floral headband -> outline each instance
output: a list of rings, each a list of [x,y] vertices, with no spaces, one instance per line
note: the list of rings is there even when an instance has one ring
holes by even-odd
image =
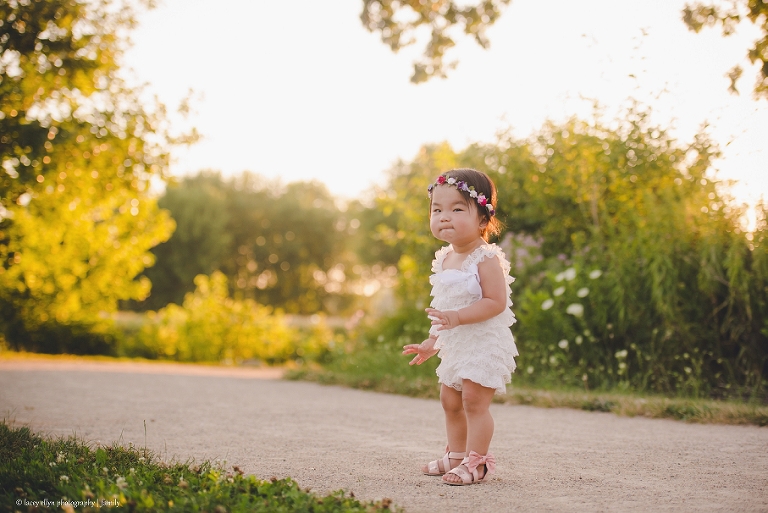
[[[476,191],[474,186],[468,186],[466,182],[461,180],[457,180],[451,177],[446,177],[445,175],[441,175],[437,178],[436,182],[428,186],[428,193],[430,198],[435,187],[444,184],[455,186],[458,190],[466,192],[477,201],[478,205],[486,208],[490,217],[495,215],[495,209],[483,193],[479,193]]]

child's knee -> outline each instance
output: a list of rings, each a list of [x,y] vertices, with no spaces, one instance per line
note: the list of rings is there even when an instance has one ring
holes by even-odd
[[[484,394],[477,394],[465,389],[465,392],[462,397],[463,408],[467,414],[481,414],[487,412],[490,404],[489,402]]]
[[[463,411],[463,400],[461,394],[448,392],[449,393],[441,393],[440,400],[441,400],[441,404],[445,412],[450,413],[459,413]]]
[[[464,400],[463,407],[464,411],[469,415],[478,414],[483,413],[488,410],[487,406],[476,401],[474,401],[470,398]]]

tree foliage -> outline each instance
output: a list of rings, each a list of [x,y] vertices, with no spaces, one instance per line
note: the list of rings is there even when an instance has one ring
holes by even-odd
[[[165,179],[169,147],[161,108],[147,109],[139,100],[139,92],[126,86],[118,75],[119,61],[126,44],[126,31],[135,23],[131,4],[66,0],[12,1],[0,3],[0,215],[0,296],[2,332],[13,345],[24,344],[30,333],[51,322],[59,325],[96,323],[101,313],[115,310],[118,300],[143,298],[149,291],[149,281],[133,279],[153,260],[148,249],[169,237],[174,224],[147,193],[151,179]]]
[[[453,69],[457,64],[456,60],[445,64],[446,52],[455,45],[454,29],[463,31],[465,35],[473,37],[481,47],[487,48],[490,44],[485,34],[486,29],[494,23],[510,0],[482,0],[473,5],[451,0],[363,0],[362,22],[367,31],[380,33],[383,42],[395,52],[401,48],[414,43],[416,34],[421,26],[429,29],[430,37],[421,60],[414,63],[414,72],[411,78],[411,82],[418,83],[426,81],[433,77],[445,78],[448,69]]]
[[[194,278],[195,290],[186,294],[181,305],[170,304],[156,312],[149,312],[150,322],[144,324],[139,332],[126,343],[128,352],[143,354],[150,357],[199,362],[242,362],[246,360],[261,360],[272,364],[281,363],[295,357],[316,358],[326,351],[333,336],[323,324],[317,324],[304,333],[287,326],[282,316],[271,309],[250,299],[238,300],[230,296],[227,279],[220,271],[214,271],[211,276],[199,275]]]
[[[753,91],[756,98],[768,99],[768,4],[763,0],[733,0],[729,2],[704,3],[700,2],[686,5],[683,14],[683,20],[691,31],[698,32],[703,28],[721,25],[724,37],[734,33],[738,24],[746,19],[759,27],[762,37],[754,42],[754,46],[748,50],[747,57],[752,64],[757,64],[758,71]],[[737,64],[728,73],[731,83],[729,90],[734,93],[739,93],[736,85],[743,72],[742,67]]]
[[[196,176],[189,176],[168,187],[159,204],[170,212],[178,227],[169,241],[155,248],[156,264],[144,273],[153,283],[152,293],[146,301],[136,306],[143,309],[158,309],[170,303],[180,304],[186,293],[193,291],[195,276],[218,270],[227,275],[234,298],[249,298],[289,313],[312,314],[320,312],[338,314],[356,305],[355,295],[369,295],[381,286],[380,280],[392,280],[387,270],[398,261],[396,251],[382,240],[382,235],[376,228],[382,221],[380,212],[357,201],[342,207],[320,182],[296,182],[283,185],[249,173],[225,180],[216,172],[203,172]]]
[[[458,153],[446,145],[424,147],[412,162],[398,164],[377,202],[397,220],[389,238],[401,248],[399,294],[406,308],[421,312],[429,296],[428,276],[434,252],[441,244],[429,234],[426,187],[441,171],[465,165],[488,171],[500,190],[497,212],[507,228],[499,242],[509,256],[517,279],[512,297],[519,322],[514,328],[521,350],[519,379],[596,387],[622,387],[663,392],[724,395],[746,392],[760,395],[768,386],[768,228],[763,210],[755,232],[745,234],[740,223],[744,210],[732,203],[724,186],[712,180],[711,165],[719,150],[703,133],[685,145],[650,123],[646,114],[635,106],[621,121],[610,124],[574,120],[561,124],[548,124],[529,140],[518,140],[505,135],[494,145],[473,145]]]
[[[155,265],[145,270],[144,275],[153,283],[150,295],[140,304],[142,308],[158,309],[169,303],[181,304],[185,294],[193,290],[195,276],[200,275],[209,275],[214,271],[218,270],[232,249],[233,236],[228,230],[232,222],[227,193],[219,174],[202,172],[197,175],[188,177],[168,186],[164,194],[158,201],[158,205],[169,212],[177,226],[170,239],[152,249],[155,259]]]

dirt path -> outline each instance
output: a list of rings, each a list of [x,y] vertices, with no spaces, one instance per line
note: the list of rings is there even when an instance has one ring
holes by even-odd
[[[0,417],[51,435],[72,435],[107,444],[118,440],[144,447],[146,422],[146,446],[166,458],[224,460],[262,478],[290,476],[319,493],[343,488],[361,499],[390,498],[409,512],[491,511],[768,511],[768,428],[688,424],[674,421],[619,417],[611,414],[505,405],[492,405],[497,427],[492,449],[500,465],[497,474],[489,484],[459,488],[442,485],[439,479],[423,476],[417,469],[422,462],[440,455],[445,444],[439,402],[282,380],[260,371],[153,364],[0,360]]]

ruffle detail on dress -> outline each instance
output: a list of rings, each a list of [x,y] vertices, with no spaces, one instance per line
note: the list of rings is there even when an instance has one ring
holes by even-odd
[[[441,332],[438,339],[440,364],[436,370],[440,382],[457,390],[461,390],[463,379],[468,379],[485,387],[494,388],[497,394],[505,394],[507,385],[511,380],[511,374],[517,368],[514,358],[519,354],[513,336],[508,326],[503,325],[509,321],[500,322],[497,317],[482,323],[461,326]],[[510,311],[510,316],[514,321],[514,317]]]
[[[499,261],[508,286],[515,281],[514,277],[510,276],[511,265],[507,260],[503,251],[497,244],[486,244],[473,251],[466,259],[462,265],[462,269],[465,266],[475,266],[487,258],[492,258],[496,257]]]
[[[448,245],[441,248],[435,252],[435,258],[432,263],[431,272],[434,273],[438,273],[442,271],[442,264],[446,256],[449,252],[453,250],[452,245]]]

